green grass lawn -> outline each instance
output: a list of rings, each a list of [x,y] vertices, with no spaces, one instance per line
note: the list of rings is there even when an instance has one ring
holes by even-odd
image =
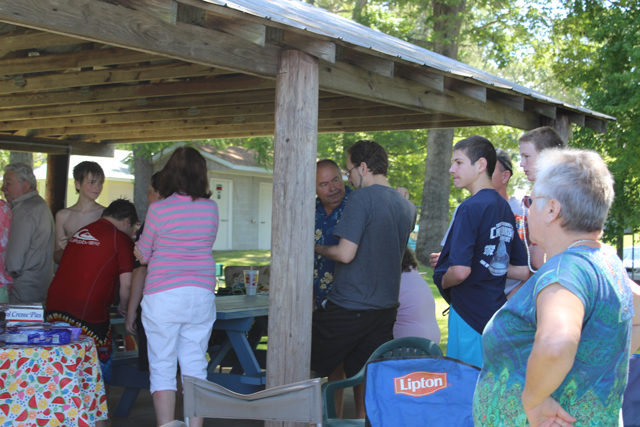
[[[254,266],[266,265],[270,263],[270,250],[246,250],[244,251],[214,251],[213,254],[217,264],[221,264],[225,266],[237,265]],[[421,266],[419,272],[424,273],[423,277],[429,285],[433,294],[436,305],[436,317],[441,333],[441,338],[440,347],[445,355],[448,336],[447,317],[443,317],[442,312],[449,306],[440,295],[439,292],[432,279],[433,270],[429,267]]]

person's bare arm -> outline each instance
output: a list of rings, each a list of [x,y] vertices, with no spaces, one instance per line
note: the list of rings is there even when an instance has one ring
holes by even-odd
[[[528,266],[516,266],[509,264],[508,268],[507,277],[509,279],[524,281],[528,280],[530,276],[530,272]]]
[[[315,253],[329,259],[347,264],[353,260],[356,254],[358,247],[358,245],[344,238],[340,238],[338,245],[324,246],[326,245],[315,245]]]
[[[530,244],[529,248],[530,254],[531,265],[534,270],[538,270],[545,262],[545,255],[542,249],[538,245]]]
[[[128,332],[132,334],[136,334],[137,330],[136,326],[137,310],[142,298],[147,272],[147,266],[142,266],[133,270],[131,282],[131,290],[126,315],[125,326]]]
[[[64,230],[64,225],[69,217],[70,213],[69,209],[62,209],[56,214],[55,223],[55,241],[54,262],[59,264],[64,250],[67,244],[68,239]]]
[[[451,288],[460,284],[470,275],[471,271],[471,267],[463,266],[455,265],[457,266],[452,266],[447,270],[442,279],[441,285],[443,289]]]
[[[538,295],[536,303],[537,313],[537,329],[531,354],[528,360],[525,385],[522,395],[522,403],[531,426],[537,426],[555,417],[555,423],[566,426],[575,421],[550,395],[560,386],[573,365],[580,340],[585,308],[579,298],[561,285],[554,283],[542,290]]]
[[[120,302],[118,306],[118,311],[122,316],[126,316],[126,312],[128,305],[129,300],[131,291],[131,284],[132,272],[120,274]]]
[[[634,315],[632,323],[632,329],[631,346],[630,353],[633,354],[639,350],[640,350],[640,286],[635,283],[629,279],[629,284],[631,288],[633,293],[633,297]]]

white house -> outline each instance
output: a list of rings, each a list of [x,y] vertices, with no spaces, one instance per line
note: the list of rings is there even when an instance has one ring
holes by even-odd
[[[273,177],[271,170],[259,165],[255,160],[253,151],[240,147],[228,147],[224,152],[210,146],[197,147],[207,162],[210,188],[213,193],[212,197],[218,204],[220,222],[214,250],[233,250],[270,249]],[[162,169],[175,149],[185,144],[180,143],[153,156],[154,172]]]
[[[129,168],[123,161],[130,153],[130,151],[120,150],[116,150],[113,158],[71,155],[70,159],[65,207],[73,206],[77,201],[78,197],[75,188],[73,176],[73,168],[82,161],[94,161],[100,164],[105,174],[105,181],[101,195],[96,201],[103,206],[108,206],[112,201],[123,197],[133,201],[133,185],[134,177]],[[47,166],[46,162],[34,170],[37,181],[37,188],[40,195],[44,195],[46,182]]]

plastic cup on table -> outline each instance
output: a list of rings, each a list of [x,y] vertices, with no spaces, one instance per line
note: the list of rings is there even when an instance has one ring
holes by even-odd
[[[244,280],[246,291],[246,295],[251,296],[256,295],[257,291],[258,278],[259,270],[244,270]]]

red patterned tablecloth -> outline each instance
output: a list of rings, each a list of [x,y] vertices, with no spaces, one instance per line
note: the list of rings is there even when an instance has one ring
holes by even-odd
[[[97,420],[107,420],[107,406],[104,385],[94,342],[90,337],[81,336],[79,340],[67,345],[47,346],[28,346],[12,345],[0,347],[0,427],[60,426],[93,426]]]

